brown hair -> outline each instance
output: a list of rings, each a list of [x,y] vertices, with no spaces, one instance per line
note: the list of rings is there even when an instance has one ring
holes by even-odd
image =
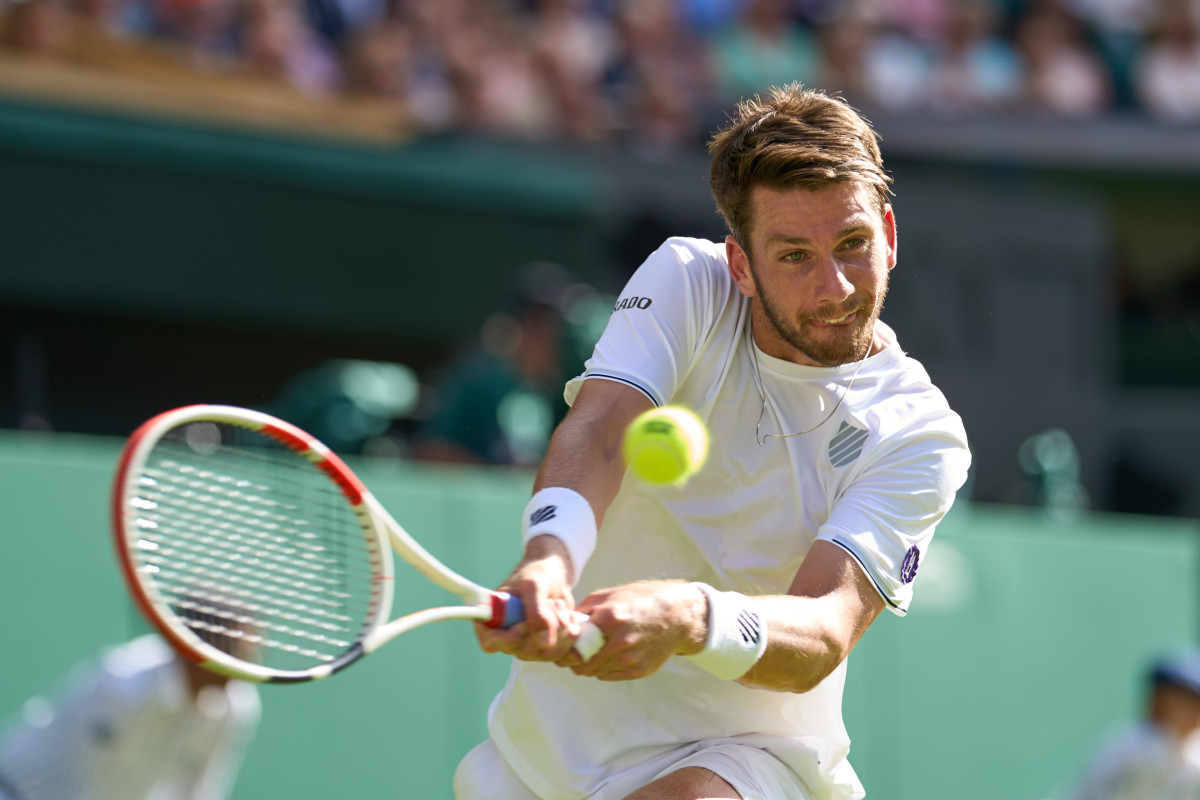
[[[815,190],[839,182],[858,182],[876,187],[880,211],[889,199],[891,177],[884,171],[877,136],[867,120],[840,98],[804,87],[799,82],[772,88],[766,101],[757,95],[741,101],[731,122],[711,137],[708,149],[712,156],[710,187],[718,208],[734,237],[746,248],[751,225],[750,194],[755,185],[776,189],[801,188]]]

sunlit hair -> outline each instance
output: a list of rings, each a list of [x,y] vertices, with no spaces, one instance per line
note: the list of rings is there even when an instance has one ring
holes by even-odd
[[[753,187],[760,186],[776,190],[798,188],[817,190],[836,183],[851,182],[872,186],[876,190],[880,213],[889,201],[891,176],[884,172],[878,138],[868,121],[841,99],[796,83],[773,88],[765,99],[758,95],[740,102],[730,122],[710,138],[709,148],[712,158],[710,185],[717,206],[732,234],[745,249],[752,224],[750,198]]]

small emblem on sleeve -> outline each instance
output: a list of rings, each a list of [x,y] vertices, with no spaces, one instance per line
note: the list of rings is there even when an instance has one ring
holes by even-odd
[[[900,575],[903,584],[907,584],[912,582],[917,572],[919,564],[920,554],[918,547],[914,545],[906,553],[901,566]]]
[[[550,504],[539,508],[532,513],[530,517],[530,524],[535,525],[555,518],[557,509],[556,505]]]

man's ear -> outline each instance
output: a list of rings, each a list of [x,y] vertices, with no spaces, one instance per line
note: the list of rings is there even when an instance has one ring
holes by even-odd
[[[890,271],[897,264],[898,243],[896,226],[893,207],[889,204],[885,206],[883,222],[885,234],[888,246],[888,256],[887,267]]]
[[[728,265],[731,276],[736,285],[744,296],[751,298],[757,296],[757,289],[750,267],[749,257],[733,235],[726,235],[725,242]]]

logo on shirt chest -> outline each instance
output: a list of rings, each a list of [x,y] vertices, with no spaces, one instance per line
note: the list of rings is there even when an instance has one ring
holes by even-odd
[[[830,441],[827,452],[830,464],[835,467],[843,467],[853,462],[861,456],[868,436],[868,431],[850,424],[849,422],[843,421],[838,430]]]

